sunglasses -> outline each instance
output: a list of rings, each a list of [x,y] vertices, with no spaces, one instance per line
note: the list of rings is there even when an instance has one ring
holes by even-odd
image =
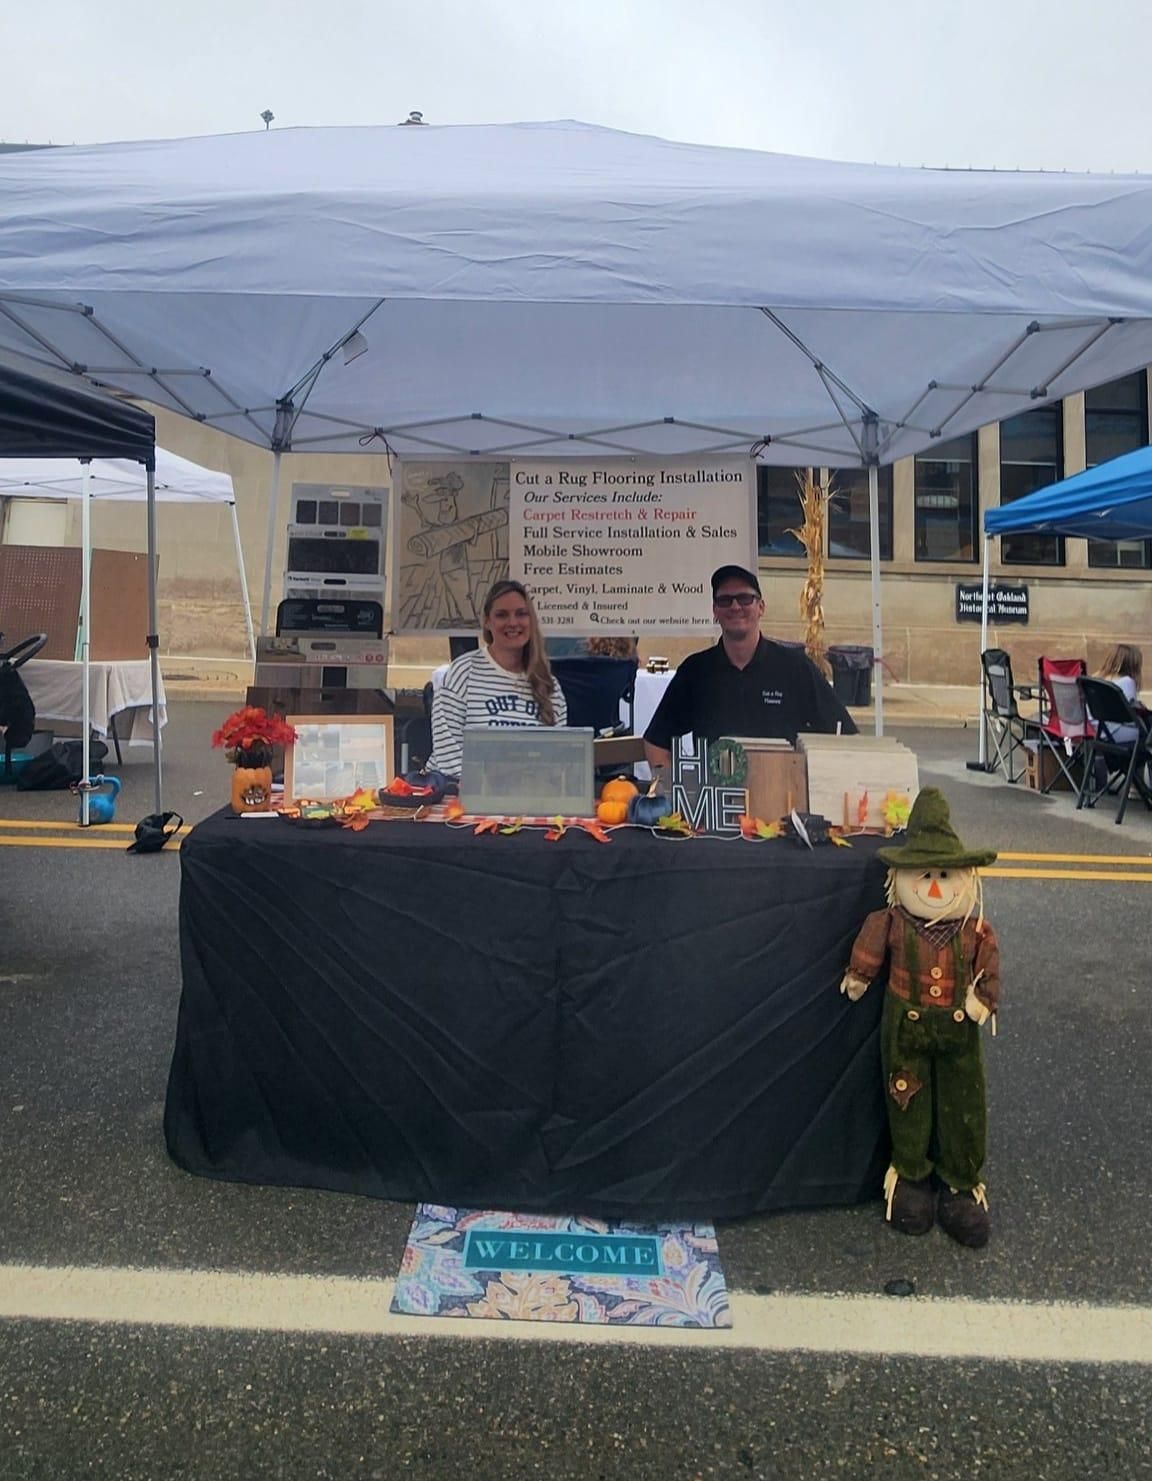
[[[743,591],[738,593],[715,595],[713,601],[715,607],[725,609],[737,605],[742,608],[748,608],[761,599],[755,593],[748,591]]]

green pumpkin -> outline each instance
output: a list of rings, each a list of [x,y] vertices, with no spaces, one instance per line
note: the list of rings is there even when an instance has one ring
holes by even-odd
[[[672,811],[667,797],[660,795],[645,796],[639,794],[630,800],[628,810],[628,821],[641,826],[650,827],[656,826],[660,820]]]

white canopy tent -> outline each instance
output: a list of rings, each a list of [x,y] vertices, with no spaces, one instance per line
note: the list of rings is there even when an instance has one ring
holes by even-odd
[[[201,466],[162,449],[154,449],[155,473],[129,459],[0,458],[0,498],[74,499],[82,501],[82,581],[76,657],[83,663],[82,767],[85,778],[89,775],[91,627],[91,502],[146,502],[149,507],[149,549],[155,550],[154,503],[228,505],[245,619],[248,655],[255,658],[253,623],[231,477]],[[162,810],[158,700],[155,672],[152,691],[156,778],[156,811]],[[87,823],[88,793],[82,793],[82,822]],[[155,576],[149,572],[150,591]]]
[[[129,460],[95,459],[86,465],[74,459],[0,459],[0,499],[14,497],[81,500],[87,492],[94,503],[145,502],[149,491],[144,467]],[[228,507],[245,622],[248,656],[255,658],[254,629],[231,476],[209,469],[160,448],[155,449],[155,502]],[[84,545],[83,565],[89,569],[91,544]]]
[[[761,462],[870,468],[874,648],[882,658],[876,467],[1032,406],[1152,363],[1152,178],[954,171],[859,165],[684,144],[564,122],[497,126],[306,129],[41,151],[0,157],[0,346],[131,393],[270,448],[275,456],[268,529],[274,530],[281,453],[377,448],[420,457],[700,454],[747,450]],[[269,539],[262,621],[268,622],[272,565]]]

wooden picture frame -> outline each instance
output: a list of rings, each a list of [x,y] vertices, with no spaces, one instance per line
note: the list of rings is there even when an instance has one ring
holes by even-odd
[[[389,715],[289,715],[284,718],[298,731],[296,743],[285,748],[284,797],[288,804],[299,800],[330,801],[349,796],[360,786],[375,789],[386,785],[394,779],[393,717]]]

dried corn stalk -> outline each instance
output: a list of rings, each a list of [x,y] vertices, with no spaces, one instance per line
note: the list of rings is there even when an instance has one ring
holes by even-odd
[[[800,599],[800,613],[804,626],[805,652],[829,681],[832,677],[831,666],[827,658],[824,637],[824,615],[822,602],[825,570],[824,563],[825,537],[828,503],[833,494],[832,487],[818,485],[810,468],[795,471],[804,523],[798,528],[788,531],[800,541],[807,554],[807,573]]]

